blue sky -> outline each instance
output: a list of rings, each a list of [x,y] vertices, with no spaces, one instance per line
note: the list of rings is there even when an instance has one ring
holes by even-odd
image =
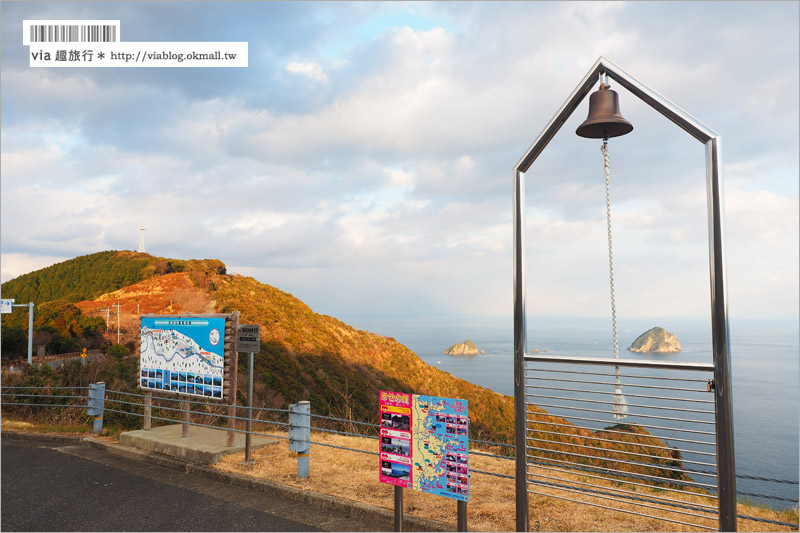
[[[231,272],[249,275],[296,295],[317,311],[340,317],[510,315],[512,310],[511,169],[600,55],[604,55],[721,134],[725,185],[730,317],[798,317],[798,2],[391,2],[2,2],[0,252],[2,281],[68,258],[109,249],[138,249],[140,224],[146,226],[147,252],[175,258],[220,258]],[[618,86],[622,113],[634,124],[633,134],[610,141],[617,310],[621,316],[707,316],[710,309],[704,147]],[[584,101],[527,176],[528,313],[605,317],[609,312],[602,161],[598,143],[573,135],[588,110]],[[153,68],[30,69],[20,33],[23,19],[120,19],[123,41],[248,41],[248,69]]]

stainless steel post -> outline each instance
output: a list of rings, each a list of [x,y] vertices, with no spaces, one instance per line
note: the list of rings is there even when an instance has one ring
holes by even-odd
[[[252,427],[253,395],[254,354],[252,351],[249,355],[248,382],[248,391],[247,395],[248,401],[248,416],[246,422],[246,445],[245,462],[252,462],[251,455],[251,444],[252,436],[251,431]]]
[[[513,203],[514,237],[514,356],[515,438],[515,473],[516,511],[516,531],[523,532],[528,531],[528,510],[527,471],[526,467],[527,457],[525,436],[527,415],[524,386],[525,366],[524,358],[526,349],[525,282],[524,238],[525,232],[524,192],[525,184],[523,173],[515,169],[514,176]]]
[[[399,486],[395,485],[394,488],[394,532],[403,532],[403,488]]]
[[[467,502],[459,500],[457,502],[457,532],[467,532]]]
[[[143,430],[150,430],[152,421],[152,391],[146,391],[145,396],[143,426]]]
[[[723,191],[720,172],[720,137],[713,137],[706,144],[707,185],[709,222],[709,239],[713,349],[715,372],[715,381],[718,496],[719,510],[719,531],[737,531],[737,520],[734,451],[730,364],[729,327],[727,313],[727,289],[726,276],[723,208]]]

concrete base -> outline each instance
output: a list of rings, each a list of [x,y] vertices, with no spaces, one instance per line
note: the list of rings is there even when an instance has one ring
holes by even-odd
[[[155,428],[148,430],[139,430],[122,433],[118,441],[122,445],[202,464],[215,464],[225,455],[245,452],[245,434],[241,432],[234,432],[234,446],[227,447],[227,430],[195,426],[191,426],[188,438],[182,438],[182,424],[175,424]],[[277,443],[277,440],[263,437],[252,436],[251,450],[255,450],[265,446]]]

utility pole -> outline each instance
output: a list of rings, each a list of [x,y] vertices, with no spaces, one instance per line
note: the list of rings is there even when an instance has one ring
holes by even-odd
[[[98,310],[101,312],[106,312],[106,321],[107,331],[109,327],[109,315],[110,309],[108,308],[103,308]]]
[[[140,229],[140,239],[139,250],[137,250],[141,253],[145,253],[145,245],[144,234],[145,228],[144,226],[140,226],[139,231]]]
[[[115,305],[109,307],[116,307],[117,309],[117,321],[118,331],[117,340],[117,344],[120,344],[120,304],[119,302]]]

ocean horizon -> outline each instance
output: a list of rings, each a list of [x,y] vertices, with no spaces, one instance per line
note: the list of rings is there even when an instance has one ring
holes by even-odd
[[[737,476],[750,476],[793,481],[798,481],[800,416],[800,347],[798,321],[789,319],[738,319],[729,321],[735,463]],[[346,322],[354,327],[391,337],[406,346],[427,363],[462,379],[505,395],[513,396],[513,321],[511,317],[376,318],[356,317]],[[710,318],[622,318],[618,319],[619,356],[623,359],[655,358],[661,360],[689,362],[713,362]],[[527,352],[538,350],[552,354],[591,357],[613,357],[611,318],[529,317],[527,321]],[[751,500],[778,508],[790,507],[797,504],[771,498],[798,500],[798,485],[737,478],[737,491],[773,497],[746,496]],[[644,354],[628,352],[627,348],[638,336],[654,326],[660,326],[677,336],[683,350],[676,354]],[[442,353],[445,349],[469,339],[486,355],[470,356],[452,356]]]

